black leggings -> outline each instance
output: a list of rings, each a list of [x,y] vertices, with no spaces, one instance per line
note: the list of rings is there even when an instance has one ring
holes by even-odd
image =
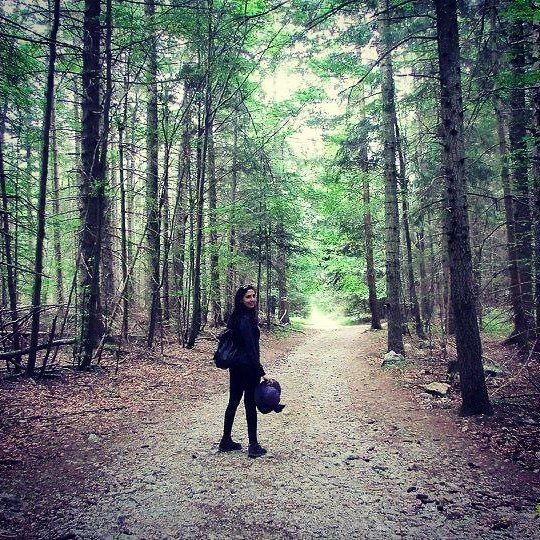
[[[225,412],[224,425],[224,438],[231,437],[232,428],[237,408],[243,395],[247,421],[249,444],[257,444],[257,413],[254,396],[255,389],[260,380],[260,376],[252,371],[248,371],[236,368],[237,369],[230,369],[230,392],[228,405]]]

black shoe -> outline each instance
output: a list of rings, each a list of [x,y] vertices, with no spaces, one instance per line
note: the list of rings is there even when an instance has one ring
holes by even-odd
[[[267,450],[257,443],[255,444],[250,444],[248,448],[248,456],[252,458],[254,458],[262,456],[266,454]]]
[[[241,450],[242,446],[241,444],[233,441],[232,438],[222,438],[219,444],[219,451],[222,452]]]
[[[282,412],[285,407],[285,405],[283,404],[278,404],[274,409],[275,412],[278,413]]]

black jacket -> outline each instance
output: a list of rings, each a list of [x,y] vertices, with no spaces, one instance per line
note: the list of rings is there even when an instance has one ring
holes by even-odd
[[[266,374],[260,362],[260,347],[259,343],[260,337],[260,331],[255,320],[248,312],[240,313],[234,325],[234,336],[238,351],[238,366],[256,372],[260,377]]]

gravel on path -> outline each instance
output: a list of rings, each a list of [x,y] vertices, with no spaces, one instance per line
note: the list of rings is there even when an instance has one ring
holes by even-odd
[[[467,539],[540,538],[540,521],[535,514],[535,506],[540,499],[538,479],[481,451],[458,430],[450,415],[456,411],[424,411],[374,360],[373,334],[362,327],[343,327],[315,333],[269,373],[281,382],[286,409],[280,414],[259,415],[260,442],[269,449],[267,456],[250,460],[245,452],[218,453],[217,448],[226,401],[226,373],[216,373],[216,377],[223,377],[223,392],[197,401],[186,402],[184,408],[152,419],[134,428],[129,438],[111,450],[113,458],[108,463],[96,463],[105,489],[76,499],[51,523],[47,534],[35,532],[37,537],[90,538],[256,538]],[[247,446],[244,412],[240,406],[232,436]]]

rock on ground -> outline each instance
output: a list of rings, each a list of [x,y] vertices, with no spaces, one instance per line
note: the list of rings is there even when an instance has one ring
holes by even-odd
[[[422,387],[428,393],[437,396],[446,396],[451,388],[449,384],[440,382],[433,382]]]

